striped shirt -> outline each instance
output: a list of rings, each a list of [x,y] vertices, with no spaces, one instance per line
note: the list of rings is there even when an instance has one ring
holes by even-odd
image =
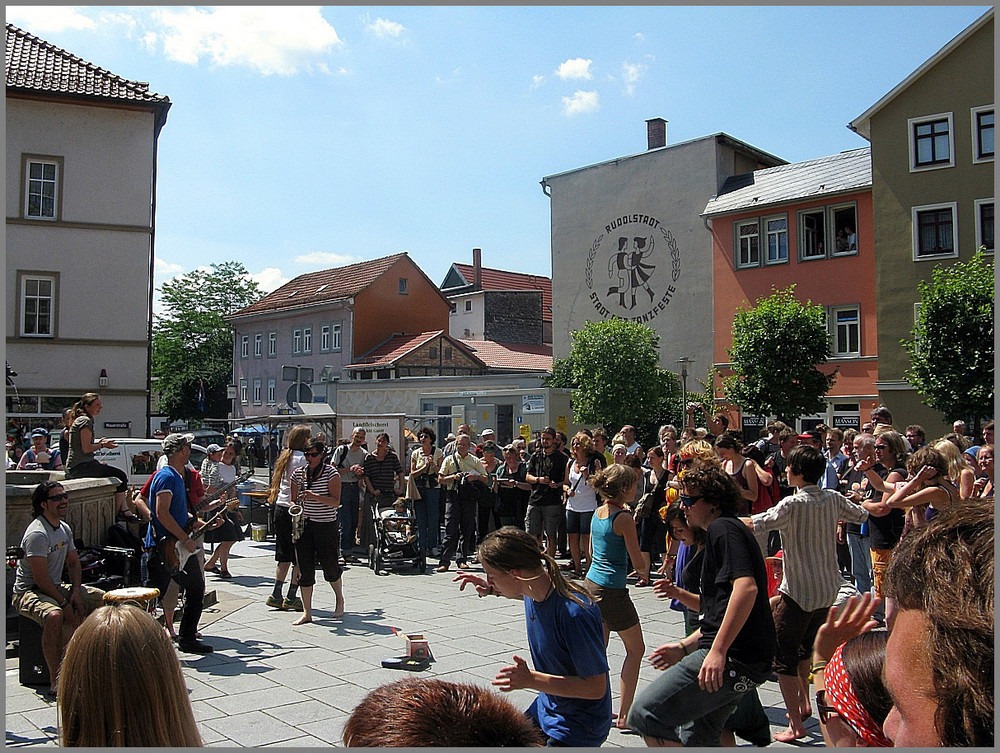
[[[298,503],[303,506],[305,517],[316,522],[332,522],[338,520],[338,509],[317,501],[306,499],[303,494],[306,489],[322,496],[331,496],[330,483],[334,478],[339,478],[339,472],[332,466],[324,464],[318,477],[311,481],[307,480],[309,472],[308,466],[300,466],[293,472],[292,480],[297,486],[299,494]]]
[[[774,507],[752,516],[754,531],[775,530],[780,531],[783,553],[783,578],[778,590],[794,600],[799,607],[806,611],[813,611],[831,606],[836,598],[841,580],[836,553],[836,532],[838,521],[861,523],[868,519],[868,512],[836,491],[821,489],[815,485],[807,485],[794,494],[779,501]]]

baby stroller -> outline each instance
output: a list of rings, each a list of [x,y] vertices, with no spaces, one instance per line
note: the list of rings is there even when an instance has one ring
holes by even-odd
[[[376,506],[373,511],[376,542],[369,545],[368,555],[370,568],[378,575],[381,570],[387,570],[405,563],[409,563],[420,572],[426,572],[426,561],[420,550],[416,530],[416,518],[405,499],[400,498],[390,505]]]

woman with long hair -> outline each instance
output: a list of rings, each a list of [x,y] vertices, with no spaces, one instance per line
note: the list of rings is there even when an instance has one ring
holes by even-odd
[[[102,449],[114,449],[119,445],[110,438],[95,439],[95,426],[96,418],[103,408],[101,397],[96,393],[86,393],[73,405],[72,422],[70,431],[68,455],[65,459],[65,471],[67,479],[90,478],[113,478],[119,481],[115,491],[115,504],[118,511],[116,521],[140,522],[140,518],[129,509],[127,502],[128,477],[125,471],[101,462],[95,459],[95,453]]]
[[[584,432],[578,432],[571,441],[571,458],[567,467],[566,480],[563,486],[566,496],[566,531],[572,562],[571,567],[575,576],[581,577],[583,573],[583,558],[589,559],[592,517],[600,502],[593,487],[588,483],[588,479],[601,467],[594,451],[593,439]]]
[[[752,504],[757,500],[759,481],[754,461],[741,454],[742,447],[739,441],[730,435],[724,434],[716,438],[714,445],[715,450],[722,462],[723,468],[730,476],[739,488],[742,499],[739,511],[740,516],[750,515]]]
[[[413,500],[418,533],[418,545],[425,555],[429,555],[432,549],[437,546],[440,532],[438,523],[440,516],[440,499],[441,489],[438,478],[438,473],[444,458],[443,451],[434,446],[436,435],[432,428],[426,426],[419,429],[417,436],[420,445],[412,451],[410,458],[410,475],[419,493],[419,498]]]
[[[639,586],[649,582],[649,565],[641,555],[634,519],[625,509],[633,494],[635,482],[634,474],[629,467],[614,464],[606,469],[599,470],[590,481],[603,503],[593,514],[590,565],[585,582],[598,604],[603,621],[605,646],[612,631],[618,633],[624,644],[626,653],[620,676],[620,705],[616,725],[620,729],[628,729],[626,721],[636,688],[645,646],[638,614],[628,592],[626,583],[629,556],[638,569]]]
[[[467,571],[459,572],[454,580],[460,583],[460,591],[471,583],[480,597],[492,595],[523,600],[530,654],[535,670],[529,669],[525,660],[515,654],[512,664],[502,668],[492,683],[503,691],[532,688],[540,693],[526,712],[555,746],[598,747],[606,740],[611,724],[611,694],[600,609],[583,587],[563,577],[556,562],[541,550],[535,537],[517,528],[505,526],[489,534],[478,548],[478,558],[485,572],[484,578]]]
[[[310,437],[310,428],[303,424],[297,424],[288,431],[285,441],[286,447],[277,459],[273,470],[268,500],[273,506],[273,515],[276,538],[275,557],[277,564],[274,588],[265,605],[278,609],[299,611],[303,609],[301,598],[296,595],[300,574],[292,538],[292,520],[289,511],[291,504],[291,480],[294,470],[307,464],[303,452]],[[292,569],[291,582],[286,598],[282,599],[282,590],[290,565]]]
[[[245,538],[241,525],[242,517],[239,511],[223,512],[223,522],[220,526],[209,531],[204,538],[206,542],[216,544],[215,550],[205,564],[205,572],[210,572],[225,580],[233,577],[228,569],[229,554],[233,545]],[[208,454],[202,463],[201,474],[206,487],[206,492],[210,494],[218,488],[235,482],[237,478],[237,470],[235,464],[237,453],[235,445],[231,442],[227,442],[225,447],[217,450],[217,454],[210,451],[219,445],[210,445]],[[235,490],[226,494],[235,494]]]
[[[688,556],[684,565],[675,571],[672,578],[665,578],[655,583],[653,589],[659,598],[669,598],[676,601],[683,609],[685,628],[685,634],[689,635],[698,627],[698,615],[700,608],[699,583],[704,554],[706,535],[705,531],[688,525],[683,508],[679,503],[672,503],[665,511],[662,518],[672,540],[687,546]]]
[[[649,467],[645,487],[648,493],[636,504],[633,514],[637,522],[639,537],[639,547],[645,565],[651,569],[656,554],[663,554],[663,560],[660,566],[659,574],[665,574],[667,568],[672,559],[667,556],[667,529],[658,512],[666,503],[667,483],[670,477],[670,473],[666,466],[666,456],[662,447],[654,444],[647,453]],[[628,577],[635,577],[638,572],[634,571]]]
[[[336,604],[332,616],[341,617],[344,613],[344,598],[342,588],[342,567],[339,563],[339,528],[336,511],[340,503],[341,480],[338,471],[324,461],[325,445],[317,439],[312,438],[307,441],[304,453],[308,465],[296,469],[292,475],[290,496],[294,504],[302,508],[300,513],[304,519],[301,530],[293,533],[296,556],[300,569],[299,583],[304,612],[292,625],[301,625],[312,621],[312,599],[317,559],[322,567],[324,579],[329,582],[336,596]]]
[[[973,490],[975,482],[975,473],[971,465],[967,460],[967,455],[958,449],[955,444],[943,439],[936,442],[933,446],[946,460],[948,467],[948,477],[959,490],[959,496],[960,500],[966,500],[973,496]]]
[[[92,612],[74,632],[61,664],[58,693],[60,745],[64,747],[198,747],[202,744],[176,650],[161,626],[147,613],[134,605],[122,603],[105,605]]]
[[[936,449],[924,446],[911,455],[907,464],[910,475],[909,480],[898,486],[881,504],[888,508],[910,508],[916,511],[923,511],[922,517],[918,514],[914,524],[919,527],[932,520],[942,511],[960,501],[959,489],[948,475],[948,465],[943,455]]]

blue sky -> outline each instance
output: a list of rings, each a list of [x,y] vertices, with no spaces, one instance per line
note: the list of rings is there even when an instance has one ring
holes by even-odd
[[[405,251],[439,285],[452,262],[471,263],[471,248],[482,247],[485,266],[550,275],[550,213],[538,182],[545,176],[644,151],[646,118],[666,117],[670,144],[722,131],[792,162],[867,145],[845,126],[983,13],[988,6],[630,7],[190,7],[7,7],[6,20],[121,76],[142,81],[174,102],[160,138],[156,250],[158,283],[211,262],[239,259],[266,290],[306,272]]]

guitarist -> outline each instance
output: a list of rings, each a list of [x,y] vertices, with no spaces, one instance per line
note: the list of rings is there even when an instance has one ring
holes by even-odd
[[[203,608],[205,581],[199,556],[188,557],[184,567],[172,574],[170,564],[176,556],[175,542],[180,541],[188,553],[196,554],[200,546],[189,535],[204,525],[198,518],[190,513],[184,479],[185,467],[189,462],[194,435],[173,433],[167,436],[161,444],[168,463],[153,476],[150,487],[152,529],[157,545],[152,551],[148,563],[150,584],[165,595],[171,579],[186,590],[186,600],[181,621],[177,645],[180,650],[188,653],[209,654],[215,649],[210,645],[197,639],[197,628]]]

